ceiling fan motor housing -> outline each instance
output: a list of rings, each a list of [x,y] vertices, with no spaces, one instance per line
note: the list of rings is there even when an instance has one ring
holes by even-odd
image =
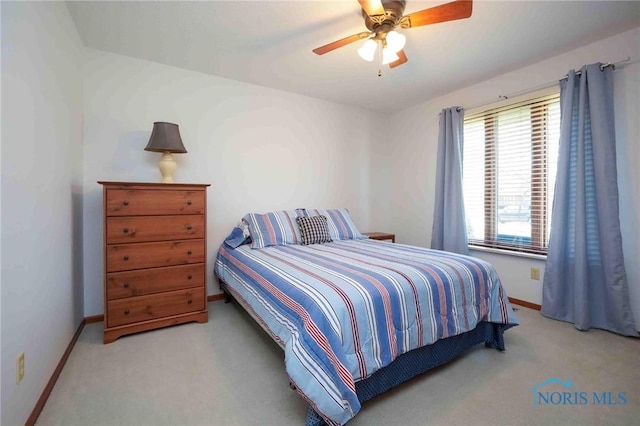
[[[380,15],[368,16],[364,10],[362,11],[367,29],[375,33],[377,39],[379,36],[383,37],[387,33],[395,28],[398,24],[403,15],[406,3],[406,0],[395,0],[385,1],[383,0],[383,6],[385,10],[385,15]]]

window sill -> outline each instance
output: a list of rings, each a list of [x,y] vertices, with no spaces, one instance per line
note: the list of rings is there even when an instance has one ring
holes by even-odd
[[[520,252],[508,250],[492,248],[488,247],[474,246],[469,245],[468,247],[470,251],[476,251],[492,253],[509,256],[522,257],[526,258],[539,260],[546,261],[547,257],[546,255],[534,254],[532,253]]]

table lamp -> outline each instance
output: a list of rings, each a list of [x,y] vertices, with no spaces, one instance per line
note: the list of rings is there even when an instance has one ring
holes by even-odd
[[[158,162],[160,171],[163,177],[162,183],[174,183],[173,176],[177,166],[175,161],[172,156],[172,153],[187,153],[180,136],[178,125],[166,122],[154,122],[154,125],[149,142],[145,148],[145,151],[162,152],[162,159]]]

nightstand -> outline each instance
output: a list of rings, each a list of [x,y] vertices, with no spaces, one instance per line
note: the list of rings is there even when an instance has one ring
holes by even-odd
[[[395,234],[390,233],[378,232],[366,232],[362,234],[367,236],[371,239],[378,240],[391,240],[394,244],[395,242]]]

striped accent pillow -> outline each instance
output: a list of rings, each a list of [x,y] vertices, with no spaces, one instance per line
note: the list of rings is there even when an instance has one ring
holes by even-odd
[[[301,237],[299,228],[296,222],[296,217],[304,215],[302,210],[290,211],[279,211],[262,214],[250,213],[244,216],[243,220],[247,222],[251,236],[252,242],[251,247],[255,249],[278,245],[295,244],[301,244]]]
[[[326,216],[329,233],[333,241],[353,239],[365,239],[367,237],[360,233],[352,219],[349,212],[345,207],[341,209],[307,209],[307,214],[310,216]]]
[[[328,228],[326,216],[314,216],[310,217],[298,217],[296,220],[299,226],[303,245],[328,243],[332,241]]]

